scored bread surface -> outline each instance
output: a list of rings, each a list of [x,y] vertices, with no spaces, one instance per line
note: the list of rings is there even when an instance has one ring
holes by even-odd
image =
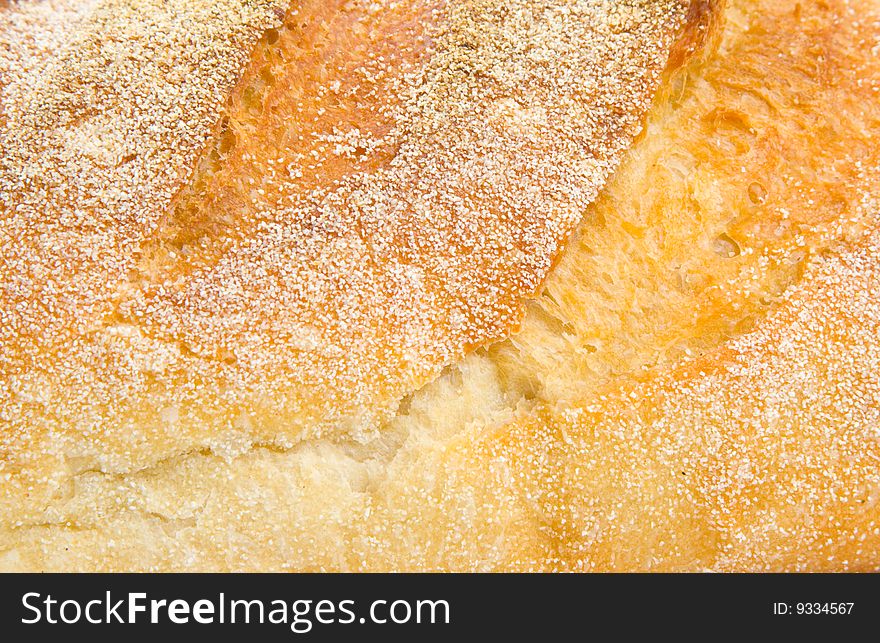
[[[6,496],[0,534],[0,565],[12,569],[230,569],[353,570],[420,569],[714,570],[877,569],[880,565],[880,380],[880,241],[877,218],[880,159],[872,138],[880,123],[880,66],[872,53],[880,43],[880,8],[874,0],[818,2],[731,0],[720,21],[719,6],[691,6],[709,48],[683,47],[682,67],[667,74],[644,131],[598,199],[577,214],[584,219],[537,297],[528,302],[516,333],[473,351],[405,400],[393,415],[329,424],[319,412],[305,423],[294,443],[206,443],[196,450],[170,450],[137,472],[112,459],[74,458],[64,435],[47,434],[65,462],[17,470],[25,460],[3,456]],[[266,116],[272,94],[252,60],[211,146],[188,184],[142,243],[129,283],[146,284],[143,297],[160,311],[154,275],[181,274],[185,285],[202,271],[215,270],[237,246],[236,230],[258,231],[234,177],[248,177],[260,159],[228,160],[274,143]],[[401,152],[368,143],[376,138],[334,132],[313,145],[340,145],[329,173],[363,172],[367,163],[387,164]],[[284,45],[293,12],[258,45],[253,61]],[[357,126],[381,136],[388,122],[356,111]],[[175,261],[176,246],[198,245],[202,236],[210,240]],[[232,430],[206,423],[205,434],[228,435]],[[224,208],[253,220],[223,220]]]
[[[685,0],[563,1],[506,0],[294,2],[283,17],[274,2],[71,2],[15,3],[2,10],[4,138],[3,322],[0,326],[3,426],[0,448],[11,491],[3,507],[10,519],[25,519],[21,502],[36,509],[72,476],[87,470],[126,473],[187,452],[205,450],[231,456],[261,444],[289,450],[300,440],[325,436],[358,442],[370,440],[403,399],[468,350],[505,335],[521,318],[525,297],[535,294],[567,236],[636,135],[675,45],[691,19]],[[243,76],[226,108],[218,100],[241,72]],[[218,139],[194,162],[210,130]],[[260,37],[246,70],[242,61]]]

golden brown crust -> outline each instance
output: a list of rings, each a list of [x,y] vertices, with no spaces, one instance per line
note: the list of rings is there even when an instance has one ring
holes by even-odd
[[[409,399],[368,445],[314,438],[293,448],[257,447],[227,458],[207,452],[185,454],[132,474],[83,471],[72,477],[18,527],[0,530],[0,566],[33,569],[264,569],[877,570],[880,566],[880,380],[880,229],[880,153],[873,138],[880,125],[880,65],[871,51],[880,41],[880,7],[876,1],[731,0],[717,52],[685,64],[663,87],[644,134],[588,214],[515,335],[463,359]]]
[[[229,456],[261,443],[288,449],[301,439],[332,435],[363,442],[376,436],[376,425],[408,395],[467,350],[507,334],[547,272],[560,246],[638,131],[687,12],[685,0],[569,1],[408,0],[404,2],[308,2],[291,9],[283,27],[267,33],[220,126],[220,137],[171,211],[170,192],[192,165],[190,157],[149,154],[135,148],[154,137],[174,153],[196,150],[248,43],[278,6],[268,2],[186,5],[197,23],[208,14],[195,52],[181,29],[164,18],[176,10],[143,3],[59,3],[83,13],[83,27],[68,30],[56,47],[8,62],[7,137],[53,137],[45,146],[12,139],[5,178],[4,320],[0,344],[5,378],[2,459],[23,488],[48,475],[58,480],[35,485],[44,493],[77,470],[129,471],[202,448]],[[5,42],[52,38],[60,19],[49,5],[38,12],[50,22],[18,24],[30,9],[7,9]],[[26,80],[43,65],[42,85],[30,92]],[[17,179],[35,174],[50,176],[53,187]],[[49,256],[40,260],[40,243],[54,246]],[[49,275],[63,268],[61,284]]]
[[[133,2],[58,0],[9,4],[0,10],[0,252],[0,466],[7,480],[3,516],[15,520],[5,510],[21,493],[36,499],[80,465],[97,466],[103,455],[136,436],[108,436],[107,451],[89,438],[100,425],[100,406],[122,393],[117,380],[105,377],[99,357],[116,333],[126,332],[114,322],[114,290],[129,274],[138,247],[185,183],[207,142],[228,94],[241,74],[253,46],[265,29],[280,23],[285,6],[280,2],[226,0],[202,3],[138,0]]]

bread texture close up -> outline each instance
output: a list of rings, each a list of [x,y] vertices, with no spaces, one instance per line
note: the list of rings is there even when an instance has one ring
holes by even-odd
[[[0,568],[23,570],[448,570],[703,571],[880,570],[880,149],[880,4],[875,0],[626,0],[472,0],[381,2],[186,2],[45,0],[0,6],[0,486]]]

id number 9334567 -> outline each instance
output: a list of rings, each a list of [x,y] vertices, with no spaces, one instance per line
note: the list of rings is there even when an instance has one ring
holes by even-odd
[[[777,602],[773,604],[773,615],[847,615],[852,614],[855,602],[801,602],[793,603]]]

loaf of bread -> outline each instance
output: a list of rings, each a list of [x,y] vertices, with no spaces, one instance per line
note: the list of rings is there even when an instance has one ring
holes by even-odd
[[[211,0],[45,0],[0,6],[0,570],[618,570],[880,570],[880,146],[880,3],[876,0]]]

